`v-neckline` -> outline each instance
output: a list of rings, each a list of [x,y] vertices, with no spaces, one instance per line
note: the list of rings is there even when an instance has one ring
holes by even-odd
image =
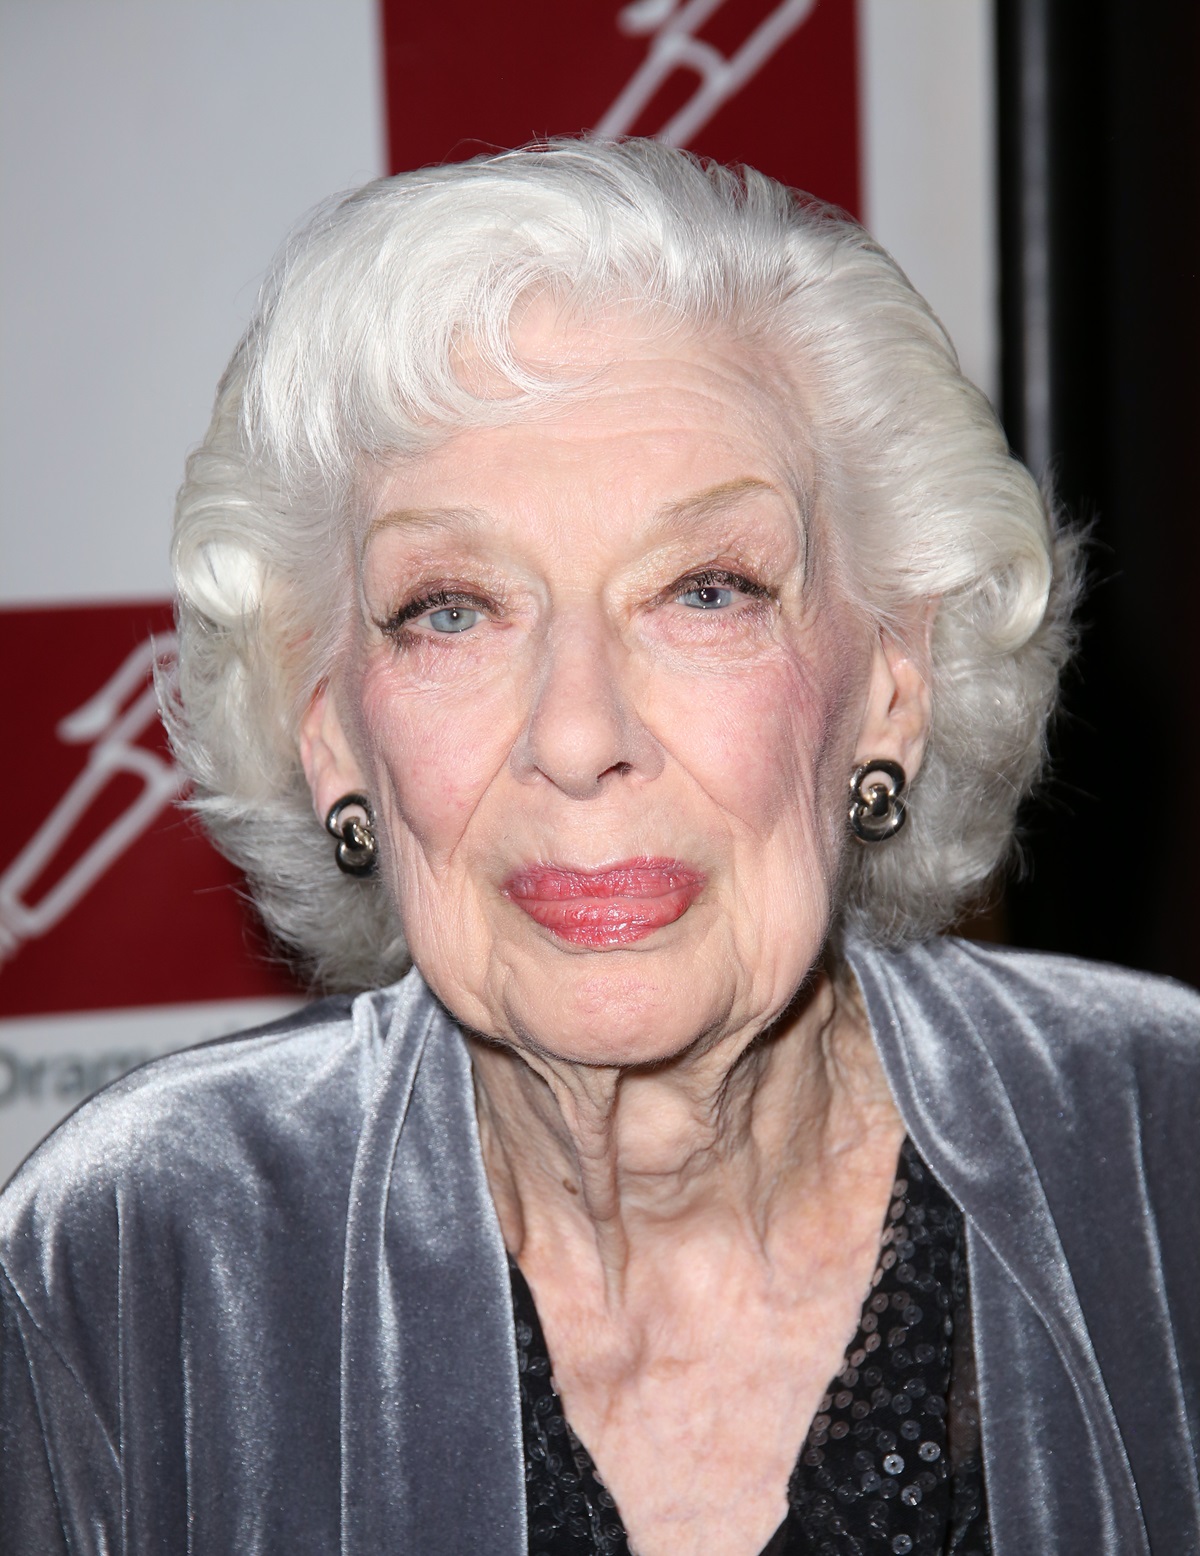
[[[952,1510],[946,1422],[954,1310],[966,1300],[960,1213],[905,1139],[881,1237],[880,1256],[853,1340],[813,1419],[788,1484],[788,1513],[759,1556],[798,1556],[809,1551],[855,1552],[860,1536],[873,1548],[900,1556],[923,1556],[944,1550]],[[632,1556],[621,1516],[587,1449],[569,1426],[553,1382],[551,1360],[532,1294],[518,1266],[510,1258],[524,1434],[531,1556]]]

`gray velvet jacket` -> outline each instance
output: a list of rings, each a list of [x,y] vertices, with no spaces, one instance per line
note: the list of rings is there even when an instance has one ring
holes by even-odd
[[[0,1550],[7,1556],[89,1553],[316,1556],[525,1556],[522,1446],[507,1264],[481,1161],[468,1058],[454,1027],[415,974],[393,988],[315,1007],[297,1019],[157,1061],[119,1082],[77,1112],[18,1173],[1,1201]],[[1180,1556],[1200,1552],[1200,1243],[1200,998],[1171,984],[1099,966],[941,941],[900,954],[852,953],[883,1063],[911,1138],[965,1214],[990,1511],[996,1556]]]

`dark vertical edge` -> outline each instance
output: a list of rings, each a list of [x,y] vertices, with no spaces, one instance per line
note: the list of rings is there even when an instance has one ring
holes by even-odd
[[[1050,780],[1022,826],[1030,871],[1007,892],[1008,919],[1013,940],[1200,980],[1200,831],[1170,774],[1200,772],[1200,698],[1192,631],[1200,557],[1195,450],[1200,439],[1200,90],[1200,6],[1096,0],[1084,10],[1044,0],[997,0],[1002,302],[1002,411],[1012,444],[1039,475],[1048,474],[1066,511],[1089,531],[1090,573],[1078,660],[1067,678],[1063,712],[1052,734]]]
[[[1047,0],[998,0],[996,8],[998,93],[998,181],[1001,282],[1001,389],[1004,420],[1014,450],[1039,477],[1045,466],[1049,444],[1050,369],[1048,315],[1049,251],[1048,39]]]
[[[404,165],[400,159],[403,134],[400,111],[402,96],[402,45],[401,32],[402,20],[400,0],[376,0],[380,69],[382,73],[382,97],[388,174],[396,173]]]

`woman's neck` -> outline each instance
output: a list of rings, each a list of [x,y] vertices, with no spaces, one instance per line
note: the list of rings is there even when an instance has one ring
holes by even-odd
[[[858,1000],[821,972],[768,1034],[737,1032],[698,1042],[681,1057],[653,1068],[597,1068],[472,1041],[484,1157],[506,1244],[523,1266],[544,1256],[590,1280],[600,1276],[609,1301],[621,1304],[627,1278],[646,1252],[657,1267],[676,1250],[692,1265],[726,1257],[733,1244],[770,1263],[772,1243],[835,1169],[853,1174],[856,1147],[883,1134],[898,1149],[901,1131]]]

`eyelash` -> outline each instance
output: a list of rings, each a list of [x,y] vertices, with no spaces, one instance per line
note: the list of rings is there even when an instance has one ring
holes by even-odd
[[[449,607],[462,607],[487,613],[494,612],[495,602],[466,590],[451,588],[437,588],[414,597],[384,620],[377,620],[375,624],[381,633],[398,645],[404,646],[412,643],[417,636],[406,627],[408,623],[432,611]]]
[[[380,632],[398,646],[410,646],[418,635],[408,630],[408,623],[432,611],[457,606],[492,614],[495,610],[495,601],[466,590],[451,588],[436,588],[415,596],[384,620],[377,620],[375,624]],[[775,599],[773,591],[754,580],[729,569],[719,568],[706,568],[676,580],[659,597],[659,602],[676,599],[691,591],[704,588],[731,588],[756,602]]]
[[[669,598],[676,598],[683,594],[702,588],[731,588],[755,600],[767,600],[775,598],[772,590],[752,579],[727,569],[709,568],[676,580],[664,594]]]

